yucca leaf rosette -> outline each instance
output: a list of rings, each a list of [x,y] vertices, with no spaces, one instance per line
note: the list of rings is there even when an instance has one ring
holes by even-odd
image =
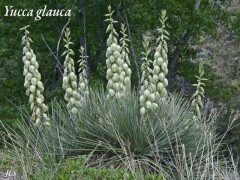
[[[37,126],[42,124],[48,126],[50,126],[49,118],[47,114],[48,110],[47,106],[44,102],[44,98],[43,94],[44,88],[43,84],[41,80],[41,75],[38,70],[39,66],[39,65],[36,59],[36,55],[35,55],[33,50],[31,47],[30,43],[33,43],[32,39],[28,36],[30,32],[26,29],[30,26],[28,25],[19,30],[24,31],[24,35],[22,38],[23,52],[23,56],[22,60],[24,64],[24,69],[23,74],[25,77],[24,87],[27,88],[26,93],[27,96],[29,96],[29,102],[32,113],[31,119],[34,121]]]
[[[74,54],[73,50],[69,47],[74,43],[71,42],[70,33],[70,29],[68,28],[66,28],[65,33],[65,39],[64,37],[65,46],[64,44],[65,50],[62,56],[65,56],[64,67],[63,82],[62,86],[65,91],[64,99],[67,101],[67,108],[69,112],[72,116],[75,116],[78,112],[81,107],[80,97],[81,97],[78,91],[77,78],[76,74],[75,73],[74,61],[72,57]]]

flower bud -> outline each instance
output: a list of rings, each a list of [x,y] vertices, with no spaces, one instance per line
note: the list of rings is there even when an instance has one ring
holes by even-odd
[[[38,84],[37,83],[37,79],[33,77],[31,80],[31,84],[34,85]]]
[[[162,70],[166,70],[167,69],[167,65],[164,61],[164,63],[162,63],[161,68]]]
[[[27,53],[25,54],[27,59],[30,60],[32,56],[33,55],[29,52],[25,52]]]
[[[24,86],[26,88],[30,86],[30,81],[26,80],[25,79]]]
[[[83,83],[81,83],[80,86],[81,89],[84,89],[85,88],[85,84]]]
[[[24,54],[30,51],[29,50],[27,47],[23,47],[23,54]]]
[[[155,51],[154,58],[154,59],[158,59],[160,57],[160,53],[157,51],[156,53]]]
[[[39,82],[38,80],[37,85],[41,93],[44,89],[43,84],[40,80]]]
[[[140,98],[140,102],[143,103],[144,103],[146,99],[145,96],[141,95]]]
[[[113,55],[112,54],[109,58],[110,62],[113,63],[114,63],[115,59]]]
[[[47,105],[43,103],[42,106],[42,108],[43,112],[47,112],[48,110],[48,106]]]
[[[70,79],[66,76],[64,76],[63,79],[63,83],[68,84],[69,80]]]
[[[39,125],[41,121],[40,118],[37,118],[36,123],[35,121],[35,125]]]
[[[69,76],[72,81],[75,81],[76,79],[76,75],[72,72],[70,72]]]
[[[144,116],[146,112],[146,109],[143,107],[141,107],[140,112],[141,115]]]
[[[157,65],[162,65],[163,61],[163,58],[161,57],[160,56],[157,60]]]
[[[32,85],[30,87],[30,92],[34,93],[36,90],[36,86]]]
[[[73,115],[76,115],[78,113],[78,109],[75,107],[73,107],[71,111]]]
[[[41,98],[37,98],[36,100],[38,104],[42,104],[42,102]]]
[[[113,97],[115,95],[115,91],[113,89],[109,89],[109,94]]]
[[[152,104],[149,100],[146,102],[146,107],[147,109],[151,108]]]
[[[41,112],[40,108],[36,108],[36,115],[39,116],[40,116]]]
[[[72,88],[75,89],[77,88],[77,84],[76,81],[73,81],[71,84]]]
[[[159,76],[159,80],[162,81],[163,81],[165,77],[164,73],[160,73]]]
[[[30,61],[26,60],[24,63],[25,67],[28,68],[29,68],[30,64]]]
[[[49,122],[47,121],[42,124],[48,127],[50,127],[51,126]]]
[[[24,55],[22,59],[22,60],[24,64],[27,60],[26,55],[25,57]]]
[[[147,88],[144,92],[144,95],[147,97],[149,97],[150,93],[148,89]]]

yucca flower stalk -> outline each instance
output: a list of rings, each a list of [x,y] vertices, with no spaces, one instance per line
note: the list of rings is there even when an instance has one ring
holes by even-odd
[[[192,102],[193,109],[194,113],[194,117],[196,120],[196,118],[200,119],[201,118],[201,114],[200,112],[203,107],[202,99],[204,96],[204,90],[203,86],[205,86],[205,83],[202,82],[208,80],[205,78],[203,78],[204,74],[204,65],[203,61],[200,61],[199,66],[199,76],[194,75],[197,79],[198,84],[197,82],[197,84],[193,84],[193,86],[196,86],[196,92],[193,94],[192,99],[193,99]]]
[[[167,19],[166,12],[164,9],[161,13],[161,19],[160,17],[161,26],[162,27],[157,30],[159,34],[160,32],[160,36],[157,40],[157,43],[158,45],[156,49],[156,51],[154,55],[153,67],[154,67],[153,71],[153,75],[152,82],[156,87],[155,93],[156,97],[161,99],[164,100],[167,95],[167,91],[166,88],[168,84],[168,80],[167,80],[166,76],[168,72],[168,58],[167,54],[168,52],[168,48],[166,40],[170,39],[168,38],[169,34],[166,29],[166,25],[165,24]]]
[[[78,112],[81,107],[80,97],[81,99],[81,97],[78,91],[77,78],[76,74],[75,73],[74,61],[72,57],[74,54],[73,50],[69,47],[74,43],[71,42],[70,33],[70,29],[68,28],[66,28],[65,33],[65,39],[64,37],[65,46],[64,44],[65,50],[63,54],[62,53],[63,57],[65,55],[64,67],[63,82],[62,86],[65,91],[66,89],[66,92],[64,96],[64,98],[67,102],[67,108],[69,112],[72,116],[75,116]]]
[[[148,110],[152,109],[156,109],[158,106],[156,103],[156,99],[154,91],[154,86],[152,83],[152,78],[151,73],[152,75],[152,70],[149,66],[153,63],[152,62],[148,57],[151,51],[150,52],[149,46],[149,42],[148,38],[144,38],[143,45],[145,51],[143,53],[142,51],[143,59],[142,57],[143,62],[141,66],[142,77],[141,78],[141,82],[140,101],[140,113],[143,118],[146,114]]]
[[[126,86],[125,88],[124,82],[126,75],[130,75],[131,74],[131,70],[127,70],[127,72],[123,71],[123,67],[124,61],[122,58],[121,52],[122,48],[118,45],[118,41],[116,37],[118,36],[118,34],[115,29],[114,24],[118,22],[116,20],[115,22],[112,18],[114,11],[111,10],[111,6],[109,4],[108,9],[109,13],[105,15],[107,18],[105,21],[109,22],[106,32],[110,34],[107,40],[107,45],[106,58],[107,70],[106,77],[108,81],[107,86],[108,93],[107,97],[110,98],[114,98],[119,99],[125,96],[125,92]]]
[[[79,51],[80,53],[80,60],[78,61],[79,63],[79,71],[78,69],[79,75],[79,86],[78,90],[79,90],[81,96],[81,100],[83,100],[85,96],[88,96],[89,94],[88,82],[86,70],[87,66],[86,65],[86,60],[87,56],[84,55],[85,51],[84,47],[82,46],[81,46]]]
[[[32,114],[31,119],[34,121],[37,126],[41,124],[48,126],[50,126],[48,114],[47,116],[48,109],[48,107],[44,102],[44,98],[43,94],[44,88],[43,84],[41,80],[41,75],[38,70],[39,66],[39,65],[36,59],[36,55],[35,55],[33,50],[31,47],[30,43],[33,43],[32,39],[28,36],[30,32],[26,29],[30,26],[29,25],[19,29],[24,32],[24,36],[22,38],[23,52],[23,56],[22,60],[24,64],[24,69],[23,74],[25,77],[24,87],[27,88],[26,93],[27,96],[29,96],[30,110],[31,108]]]
[[[122,53],[121,51],[122,58],[124,62],[123,67],[123,71],[125,71],[126,77],[125,75],[124,82],[125,87],[126,85],[126,89],[129,93],[131,90],[131,72],[132,72],[130,68],[130,64],[129,55],[128,57],[129,51],[128,44],[130,41],[127,37],[128,35],[126,34],[127,26],[126,28],[125,24],[121,24],[121,29],[120,33],[122,34],[122,38],[120,40],[121,47],[122,49]]]

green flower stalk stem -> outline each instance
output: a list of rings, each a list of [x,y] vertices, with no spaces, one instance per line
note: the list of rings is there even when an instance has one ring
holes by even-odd
[[[24,64],[24,69],[23,74],[25,77],[24,87],[27,88],[26,93],[29,97],[30,108],[32,112],[31,120],[35,121],[35,125],[39,125],[42,124],[50,127],[49,118],[47,114],[48,110],[47,106],[44,102],[44,97],[42,94],[44,90],[44,88],[43,84],[41,80],[41,75],[38,70],[39,66],[39,65],[36,59],[36,56],[30,45],[33,41],[29,36],[28,38],[29,32],[27,29],[29,25],[20,29],[22,32],[23,30],[25,34],[22,38],[23,52],[23,56],[22,60]]]
[[[168,58],[167,54],[168,52],[168,48],[166,40],[168,40],[169,33],[166,31],[165,26],[166,28],[165,24],[167,19],[166,15],[166,11],[162,11],[160,21],[162,25],[162,27],[158,29],[158,32],[162,35],[157,39],[158,47],[157,45],[156,51],[154,55],[153,68],[154,66],[153,73],[152,82],[156,87],[155,94],[157,99],[159,98],[163,100],[167,96],[167,92],[166,88],[168,84],[168,80],[167,80],[166,76],[168,72]]]
[[[77,77],[75,73],[74,62],[73,58],[71,56],[75,55],[74,54],[73,50],[70,47],[71,44],[74,44],[71,41],[69,28],[66,28],[65,32],[65,36],[64,40],[65,44],[65,50],[63,54],[62,53],[63,57],[65,55],[64,67],[63,82],[62,86],[65,91],[66,89],[66,92],[64,96],[64,99],[68,102],[67,104],[67,108],[69,112],[72,116],[75,116],[78,112],[81,107],[80,97],[81,99],[81,97],[78,91],[77,82]]]
[[[85,49],[83,48],[85,47],[81,46],[79,52],[80,50],[80,60],[78,61],[79,63],[79,68],[78,73],[79,71],[79,86],[78,90],[79,90],[81,96],[81,100],[83,100],[85,96],[88,96],[89,94],[88,82],[87,78],[86,67],[87,69],[86,64],[86,58],[87,58],[84,54]]]
[[[129,54],[128,42],[130,42],[130,41],[127,37],[128,35],[126,33],[127,28],[126,28],[125,24],[123,24],[121,25],[121,29],[120,33],[122,34],[122,38],[120,40],[121,47],[122,49],[122,53],[121,51],[122,58],[124,62],[123,67],[123,71],[125,71],[126,77],[125,75],[124,82],[125,87],[126,85],[126,89],[129,93],[131,90],[131,69],[129,68],[130,66],[130,62],[128,54]]]
[[[201,61],[200,60],[199,67],[199,76],[195,76],[197,79],[198,84],[197,82],[197,84],[193,84],[193,86],[196,86],[196,91],[193,95],[192,98],[192,100],[193,98],[192,103],[194,113],[194,117],[196,120],[196,118],[200,119],[201,117],[200,111],[203,107],[202,99],[204,96],[204,90],[203,86],[205,86],[206,85],[202,82],[208,80],[204,78],[203,79],[204,73],[204,63]]]
[[[110,98],[114,98],[119,99],[125,96],[125,92],[126,88],[124,83],[126,75],[131,75],[131,69],[128,68],[126,72],[123,69],[124,61],[122,58],[121,52],[122,48],[118,45],[118,42],[116,36],[118,36],[118,34],[114,28],[114,23],[117,23],[117,21],[114,21],[112,18],[114,11],[111,10],[111,6],[108,6],[108,8],[109,14],[104,15],[108,18],[105,21],[109,22],[106,32],[110,34],[107,40],[107,45],[106,58],[107,70],[106,77],[108,81],[107,86],[108,93],[107,97]]]
[[[149,49],[149,42],[147,38],[144,38],[143,47],[144,45],[145,52],[142,52],[142,53],[144,57],[142,58],[143,62],[143,63],[141,66],[142,75],[141,80],[140,102],[140,113],[143,118],[146,115],[147,111],[151,109],[153,110],[157,108],[159,106],[155,103],[156,101],[156,99],[154,91],[154,86],[152,83],[152,78],[151,73],[152,75],[152,70],[150,67],[150,63],[151,65],[152,61],[148,59],[148,55],[149,55],[151,51]]]

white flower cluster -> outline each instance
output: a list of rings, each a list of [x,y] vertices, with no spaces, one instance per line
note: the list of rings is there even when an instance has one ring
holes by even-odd
[[[44,88],[43,84],[41,80],[41,75],[38,71],[39,65],[36,59],[36,56],[31,48],[30,43],[32,43],[32,39],[28,37],[29,33],[30,32],[26,29],[30,26],[28,25],[19,30],[23,30],[25,34],[22,38],[23,52],[23,56],[22,60],[24,64],[24,69],[23,74],[25,77],[24,87],[27,88],[26,93],[29,97],[30,109],[32,110],[32,114],[31,119],[35,121],[35,125],[39,125],[42,123],[43,125],[50,126],[48,114],[47,116],[48,107],[44,102],[44,97],[42,94],[44,90]]]
[[[155,92],[156,98],[159,98],[163,100],[167,96],[167,92],[166,88],[168,84],[168,80],[167,80],[166,76],[168,72],[168,55],[167,57],[168,49],[166,40],[168,40],[169,33],[166,31],[165,27],[165,23],[167,19],[166,15],[166,11],[162,11],[160,21],[162,25],[162,27],[158,29],[158,32],[162,35],[157,39],[157,43],[159,43],[156,49],[156,51],[154,55],[153,67],[154,67],[153,71],[152,82],[155,86],[156,88]]]
[[[114,28],[113,24],[118,22],[112,19],[112,15],[115,11],[111,11],[111,6],[108,7],[109,14],[106,14],[107,18],[108,19],[104,20],[109,22],[109,24],[106,32],[110,32],[109,36],[107,40],[107,44],[108,48],[107,47],[106,55],[107,59],[106,60],[107,68],[107,73],[106,77],[108,81],[107,87],[108,91],[108,97],[119,99],[125,96],[126,87],[125,84],[126,84],[130,81],[129,77],[131,74],[131,70],[128,66],[124,61],[121,54],[122,48],[118,45],[118,41],[116,37],[118,34]]]
[[[143,56],[145,56],[141,59],[143,60],[143,64],[141,66],[142,75],[141,79],[141,83],[140,102],[140,107],[141,105],[140,112],[141,116],[144,117],[147,111],[148,110],[152,109],[153,110],[157,108],[158,106],[156,103],[156,99],[154,91],[156,89],[154,89],[155,87],[152,82],[152,78],[151,73],[152,75],[152,70],[150,67],[150,63],[151,65],[152,61],[148,59],[148,56],[151,51],[149,49],[149,42],[147,38],[145,38],[143,44],[145,51],[146,52],[142,52]]]
[[[199,76],[194,76],[198,79],[197,80],[198,83],[192,85],[197,87],[196,91],[193,95],[192,97],[193,101],[192,100],[192,105],[194,109],[194,114],[195,112],[196,117],[200,119],[201,115],[199,110],[203,108],[202,97],[204,97],[204,90],[203,86],[204,86],[206,85],[202,82],[208,80],[204,78],[203,79],[204,71],[204,67],[203,67],[204,65],[202,61],[199,64]]]
[[[122,39],[121,37],[120,42],[122,49],[122,53],[121,51],[122,58],[124,62],[123,67],[123,71],[125,71],[124,85],[126,86],[126,89],[129,93],[131,90],[131,69],[129,68],[130,66],[130,62],[128,54],[129,54],[128,43],[129,42],[131,41],[127,38],[128,35],[126,33],[127,27],[126,29],[125,24],[122,24],[121,27],[121,31],[120,31],[122,35]]]
[[[70,49],[70,45],[73,44],[71,41],[69,28],[66,28],[65,32],[65,36],[64,40],[65,44],[65,50],[63,54],[63,56],[65,55],[64,67],[63,82],[62,86],[65,91],[66,89],[66,92],[64,96],[64,99],[68,102],[67,104],[67,108],[70,114],[74,116],[75,115],[78,113],[78,109],[81,108],[81,104],[80,99],[81,97],[78,91],[77,82],[77,77],[75,73],[74,62],[73,58],[71,56],[75,55],[72,49]]]
[[[89,94],[88,82],[87,78],[86,67],[87,69],[86,64],[86,58],[88,58],[84,55],[85,51],[84,47],[82,46],[81,45],[79,52],[80,50],[80,60],[78,61],[79,63],[79,71],[78,69],[79,75],[79,86],[78,90],[79,90],[81,96],[81,100],[83,100],[85,96],[88,96]]]

